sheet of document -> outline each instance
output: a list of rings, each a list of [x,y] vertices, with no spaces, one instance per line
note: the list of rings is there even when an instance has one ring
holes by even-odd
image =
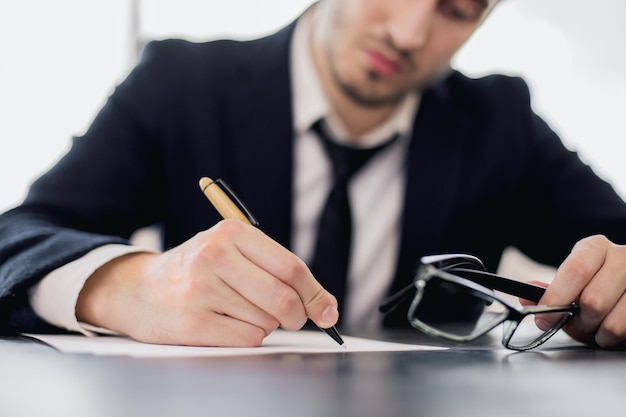
[[[24,334],[26,336],[37,339],[51,346],[60,351],[68,353],[121,356],[144,357],[199,357],[222,356],[237,356],[282,353],[331,353],[381,351],[409,351],[445,349],[440,347],[395,343],[353,337],[343,336],[345,347],[338,346],[328,335],[320,331],[293,331],[276,330],[265,339],[262,346],[253,348],[223,348],[161,345],[141,343],[126,337],[107,336],[95,337],[89,337],[78,335],[58,335]]]

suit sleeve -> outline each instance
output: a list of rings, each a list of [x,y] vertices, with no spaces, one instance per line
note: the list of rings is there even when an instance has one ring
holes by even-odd
[[[491,271],[497,269],[503,249],[513,245],[538,262],[555,266],[559,266],[579,239],[596,234],[603,234],[617,244],[626,244],[626,205],[618,193],[557,136],[554,130],[532,109],[529,90],[522,79],[502,76],[490,76],[479,80],[455,79],[459,99],[456,103],[465,119],[468,139],[462,152],[459,185],[454,191],[456,206],[440,251],[470,251],[480,257]]]
[[[514,245],[537,261],[558,267],[578,240],[596,234],[603,234],[617,244],[626,244],[626,203],[609,183],[595,173],[593,169],[580,158],[577,152],[566,145],[543,119],[532,111],[529,104],[518,130],[522,131],[518,153],[511,152],[511,165],[519,164],[520,181],[512,188],[502,212],[511,213],[510,220]],[[524,96],[528,97],[527,88],[523,84]]]
[[[532,146],[530,147],[531,161],[526,168],[527,175],[521,185],[518,197],[513,196],[512,201],[517,210],[519,219],[525,219],[517,224],[518,239],[516,243],[519,248],[538,261],[558,266],[576,242],[585,237],[597,234],[605,235],[614,242],[620,244],[626,244],[626,205],[621,197],[610,184],[594,172],[593,168],[582,161],[577,153],[563,144],[549,126],[537,115],[531,114],[529,128]],[[567,248],[566,252],[556,248]]]
[[[160,160],[161,148],[157,134],[168,102],[168,83],[164,81],[170,71],[170,62],[154,45],[148,46],[142,60],[122,84],[118,86],[83,137],[74,138],[70,150],[53,168],[32,184],[24,203],[0,216],[0,331],[4,333],[31,331],[52,331],[56,330],[39,319],[29,306],[26,290],[50,272],[84,255],[93,249],[108,244],[128,244],[129,236],[137,229],[157,222],[163,209],[161,185],[165,175]]]

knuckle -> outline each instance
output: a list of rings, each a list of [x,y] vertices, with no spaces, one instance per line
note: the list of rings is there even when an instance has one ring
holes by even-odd
[[[201,237],[201,242],[193,247],[186,253],[187,259],[190,265],[196,264],[197,262],[206,263],[214,267],[219,267],[227,264],[230,249],[226,243],[228,241],[219,233],[211,233],[212,231]]]
[[[601,295],[594,291],[587,289],[580,296],[579,303],[581,308],[585,313],[585,315],[593,320],[604,316],[608,311],[604,298]]]
[[[267,336],[275,330],[280,326],[280,322],[279,322],[274,318],[270,316],[268,316],[268,317],[261,325],[261,326],[265,333],[265,336]]]
[[[320,287],[305,303],[308,309],[319,305],[324,305],[328,303],[330,297],[332,303],[336,306],[338,305],[336,298],[327,292],[320,286]]]
[[[290,285],[294,283],[307,273],[308,269],[303,261],[298,258],[294,256],[288,259],[282,264],[282,268],[281,275],[283,281]]]
[[[307,319],[302,301],[296,292],[288,288],[283,287],[277,294],[274,300],[274,311],[273,315],[280,326],[286,330],[295,330],[299,329],[303,326]],[[270,325],[274,326],[273,321]]]
[[[575,246],[584,247],[593,247],[597,248],[606,246],[610,242],[606,236],[599,234],[589,236],[580,240]]]
[[[243,225],[241,221],[234,219],[224,219],[220,221],[209,230],[219,235],[226,236],[230,236],[239,233]]]
[[[574,279],[580,280],[590,276],[594,273],[592,266],[582,258],[570,258],[567,263],[562,264],[563,273],[568,276]]]
[[[281,317],[288,317],[301,308],[302,303],[298,295],[293,290],[285,289],[281,289],[278,293],[276,299],[275,306],[277,313]]]
[[[203,246],[199,255],[201,259],[214,267],[219,267],[227,262],[228,250],[223,245],[218,242],[214,241],[207,241]]]
[[[231,258],[233,254],[233,250],[236,246],[234,243],[234,238],[242,234],[242,228],[246,226],[240,221],[232,219],[226,219],[221,221],[211,228],[198,234],[197,237],[199,241],[189,252],[189,256],[203,261],[216,268],[227,267],[231,262]]]

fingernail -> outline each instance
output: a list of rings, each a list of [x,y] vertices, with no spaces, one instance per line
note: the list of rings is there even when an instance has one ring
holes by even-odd
[[[325,326],[329,327],[333,325],[337,322],[339,315],[338,311],[335,307],[331,306],[328,306],[327,308],[323,310],[321,317],[322,325]]]

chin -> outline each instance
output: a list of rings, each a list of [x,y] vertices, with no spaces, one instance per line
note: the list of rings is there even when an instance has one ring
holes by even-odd
[[[385,77],[371,70],[364,70],[360,68],[351,72],[349,71],[343,71],[343,75],[336,66],[332,71],[332,76],[335,84],[343,94],[356,104],[363,107],[372,108],[386,107],[396,104],[404,99],[409,92],[415,89],[414,83],[407,83],[403,85]]]
[[[368,89],[360,89],[348,86],[342,86],[341,90],[352,102],[360,106],[375,109],[373,108],[386,107],[399,103],[404,99],[410,90],[406,90],[401,93],[386,93],[388,94],[377,93],[370,91],[363,91]]]

